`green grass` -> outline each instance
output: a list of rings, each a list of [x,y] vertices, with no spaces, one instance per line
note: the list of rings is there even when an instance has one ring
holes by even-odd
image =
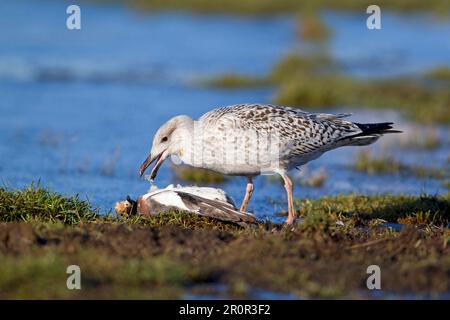
[[[317,14],[311,13],[305,14],[299,14],[297,20],[297,33],[300,39],[307,41],[318,42],[322,42],[327,40],[331,37],[331,32],[325,24]]]
[[[332,1],[330,0],[307,0],[303,1],[293,0],[233,0],[221,1],[199,0],[124,0],[125,2],[138,9],[157,10],[186,10],[203,13],[227,13],[245,15],[268,15],[319,10],[324,9],[349,10],[355,10],[363,13],[367,7],[374,3],[369,1],[353,0]],[[448,1],[442,0],[420,1],[422,0],[383,0],[376,3],[385,10],[392,10],[406,12],[421,10],[425,10],[442,13],[450,8]]]
[[[450,81],[450,67],[446,66],[440,66],[442,67],[437,67],[426,72],[425,73],[425,77],[429,79],[436,80],[441,80]]]
[[[423,224],[437,224],[447,226],[450,222],[450,192],[445,195],[437,196],[424,195],[420,196],[398,195],[394,196],[390,195],[379,195],[367,196],[354,194],[326,197],[312,201],[308,200],[298,201],[296,205],[301,207],[300,214],[311,219],[318,219],[325,222],[326,225],[330,225],[330,221],[334,221],[341,219],[347,222],[351,225],[368,225],[374,219],[381,219],[395,223],[406,223],[413,224],[417,223],[418,217],[422,217],[420,223]]]
[[[152,299],[179,298],[183,291],[182,287],[201,278],[195,269],[190,270],[166,256],[139,259],[133,258],[125,259],[107,254],[98,249],[91,249],[81,250],[71,255],[53,252],[47,253],[42,255],[32,254],[18,257],[0,254],[1,263],[0,268],[0,297],[10,299],[43,299],[62,298],[66,299],[88,297],[92,298],[105,296],[109,298],[118,299],[148,298]],[[67,290],[66,281],[68,276],[66,272],[67,266],[74,264],[80,266],[82,279],[81,284],[81,290]],[[102,292],[98,287],[102,287],[112,292]]]
[[[371,175],[378,174],[395,174],[412,175],[421,178],[426,178],[443,179],[448,177],[448,171],[444,168],[427,167],[418,165],[408,165],[400,162],[391,156],[383,155],[375,156],[368,152],[359,152],[353,167],[354,170],[367,173]]]
[[[141,226],[156,228],[169,225],[178,226],[188,229],[203,230],[205,229],[232,232],[232,233],[237,232],[238,233],[242,231],[242,227],[229,223],[216,220],[208,217],[196,215],[191,213],[179,212],[171,212],[167,214],[146,217],[138,216],[134,216],[122,217],[114,222],[123,222],[130,225]]]
[[[111,223],[116,224],[126,223],[131,226],[139,226],[153,228],[157,228],[165,226],[181,226],[187,229],[202,230],[206,229],[231,232],[238,234],[244,231],[241,227],[209,218],[181,212],[172,212],[168,214],[147,217],[139,216],[121,216],[115,217],[110,214],[99,214],[99,210],[93,207],[87,202],[74,197],[65,197],[41,187],[32,186],[22,190],[14,190],[0,189],[0,222],[27,222],[38,223],[44,227],[43,231],[47,230],[45,226],[51,229],[60,229],[67,225],[72,226],[83,224]],[[376,213],[375,218],[381,218],[394,222],[398,222],[397,218],[428,211],[433,215],[439,215],[439,221],[450,223],[450,193],[444,196],[406,196],[400,195],[392,196],[388,195],[366,196],[352,194],[333,197],[325,197],[315,200],[303,200],[296,205],[301,215],[306,216],[319,214],[323,216],[336,217],[343,212],[358,211],[368,215]],[[268,223],[257,228],[249,229],[251,233],[273,227],[272,223]]]
[[[270,72],[267,77],[270,82],[275,85],[279,84],[290,79],[293,79],[300,75],[309,76],[317,74],[333,74],[339,71],[339,67],[333,59],[333,58],[326,54],[320,53],[312,55],[304,55],[296,53],[290,53],[280,59]]]
[[[55,222],[60,221],[66,224],[73,225],[82,222],[95,221],[98,217],[99,210],[92,207],[87,200],[82,200],[77,196],[66,197],[48,190],[37,185],[32,185],[22,190],[8,190],[4,188],[0,188],[0,221],[36,221]]]
[[[229,73],[215,77],[204,79],[199,82],[200,85],[207,87],[221,88],[228,89],[235,89],[255,87],[259,87],[270,84],[264,79],[262,79],[257,77],[253,77],[236,73]]]

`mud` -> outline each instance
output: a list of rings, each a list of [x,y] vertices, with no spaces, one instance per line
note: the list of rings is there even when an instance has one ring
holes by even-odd
[[[179,298],[189,293],[211,293],[211,287],[219,285],[226,289],[212,294],[222,297],[249,297],[254,289],[291,294],[300,298],[314,298],[361,297],[370,293],[366,286],[367,267],[374,264],[380,266],[382,274],[382,291],[406,295],[436,297],[450,292],[450,250],[448,244],[448,233],[445,229],[425,230],[410,225],[397,232],[387,229],[375,233],[355,234],[344,230],[328,232],[293,229],[223,230],[213,230],[206,228],[188,228],[174,224],[155,227],[113,223],[83,223],[73,227],[56,224],[28,223],[0,223],[0,257],[12,259],[43,256],[47,254],[56,254],[66,261],[86,263],[81,268],[88,268],[89,282],[81,292],[76,293],[76,298],[99,297],[106,298],[117,297],[116,291],[121,291],[124,285],[133,287],[134,297],[142,298],[155,297],[155,293],[164,292],[163,298]],[[98,272],[108,269],[107,264],[120,266],[132,260],[140,261],[142,270],[152,267],[152,261],[171,261],[165,269],[176,268],[162,283],[158,280],[149,283],[147,279],[132,281],[126,277],[136,277],[123,269],[124,276],[118,278],[98,276]],[[9,297],[8,292],[2,291],[1,297]],[[91,253],[90,259],[83,258],[86,252]],[[177,273],[183,273],[186,277],[178,278]],[[57,292],[51,296],[62,297]]]

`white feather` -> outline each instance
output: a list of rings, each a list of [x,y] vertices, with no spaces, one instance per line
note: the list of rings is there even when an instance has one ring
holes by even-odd
[[[226,202],[232,204],[234,207],[234,204],[222,189],[207,187],[200,187],[194,186],[184,187],[180,185],[175,186],[172,184],[163,189],[159,189],[155,186],[152,186],[148,193],[142,196],[145,201],[151,197],[153,201],[155,201],[165,206],[175,207],[179,209],[187,211],[196,212],[196,211],[188,208],[185,204],[180,197],[177,192],[182,192],[195,195],[201,197],[211,200],[218,201]]]
[[[167,206],[175,207],[180,209],[182,210],[193,211],[188,209],[180,197],[176,192],[169,190],[162,190],[162,191],[152,196],[152,200],[156,201],[161,204]]]
[[[193,194],[210,200],[217,200],[225,202],[229,202],[229,198],[224,190],[217,188],[192,186],[184,187],[180,185],[174,186],[172,183],[163,189],[159,189],[154,186],[148,191],[148,193],[143,196],[145,200],[149,197],[153,197],[158,194],[169,190],[176,191],[171,193],[176,194],[177,191],[182,192]]]

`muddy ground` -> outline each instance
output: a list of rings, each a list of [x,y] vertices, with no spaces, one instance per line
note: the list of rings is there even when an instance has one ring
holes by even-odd
[[[375,298],[448,298],[450,291],[450,194],[440,196],[344,195],[311,200],[297,201],[298,223],[290,227],[266,221],[242,227],[195,215],[179,212],[147,217],[137,216],[119,216],[102,212],[76,197],[65,197],[34,185],[22,190],[9,190],[0,188],[0,298],[71,298],[75,299],[90,298],[160,299],[173,298]],[[71,265],[79,265],[81,273],[81,290],[69,290],[67,286],[67,268]],[[368,290],[367,285],[367,268],[372,265],[379,265],[381,290]]]
[[[397,233],[389,229],[380,230],[380,236],[375,239],[354,239],[344,233],[332,233],[295,229],[283,230],[260,228],[256,230],[214,230],[202,228],[190,229],[177,224],[154,227],[120,223],[83,223],[77,226],[49,225],[38,223],[0,223],[0,256],[3,261],[1,265],[0,298],[181,298],[187,295],[201,296],[251,298],[263,290],[269,297],[286,292],[291,298],[382,297],[396,296],[438,298],[450,292],[450,249],[443,236],[443,230],[426,231],[410,226]],[[82,275],[82,289],[70,291],[66,287],[66,267],[70,264],[80,265]],[[382,275],[382,290],[375,293],[366,288],[367,267],[374,264],[380,266]]]

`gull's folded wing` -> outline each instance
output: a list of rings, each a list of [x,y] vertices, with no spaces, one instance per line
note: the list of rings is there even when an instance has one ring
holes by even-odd
[[[185,205],[190,211],[194,211],[201,215],[210,217],[224,221],[232,222],[238,224],[242,225],[250,223],[257,223],[257,219],[253,215],[249,213],[244,213],[239,211],[231,204],[223,201],[207,199],[190,193],[186,193],[181,191],[176,191]]]

